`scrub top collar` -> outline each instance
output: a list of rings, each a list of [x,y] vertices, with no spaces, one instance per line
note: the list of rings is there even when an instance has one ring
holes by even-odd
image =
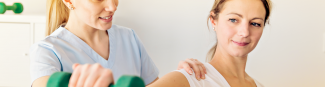
[[[115,60],[116,44],[114,33],[111,32],[114,31],[113,25],[112,28],[107,30],[107,31],[109,38],[109,42],[110,52],[108,60],[106,60],[96,52],[86,43],[81,39],[71,32],[65,28],[65,24],[63,24],[58,28],[60,29],[65,33],[61,33],[61,35],[57,35],[62,37],[60,38],[66,41],[77,48],[82,50],[83,51],[91,58],[96,62],[101,64],[103,67],[108,68],[112,68],[114,64]]]

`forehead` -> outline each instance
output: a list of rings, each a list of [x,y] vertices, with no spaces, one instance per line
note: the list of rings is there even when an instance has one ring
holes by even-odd
[[[225,3],[221,12],[221,14],[237,13],[243,15],[245,17],[253,18],[258,17],[263,18],[264,20],[266,13],[266,11],[264,6],[261,0],[229,0],[226,2]]]

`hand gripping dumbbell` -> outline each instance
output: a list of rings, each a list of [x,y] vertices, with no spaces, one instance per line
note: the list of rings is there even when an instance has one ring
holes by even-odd
[[[0,14],[4,14],[6,11],[7,10],[13,10],[14,13],[18,14],[23,12],[23,5],[20,3],[15,3],[11,6],[6,6],[5,3],[1,2],[0,3]]]
[[[110,84],[109,87],[145,87],[145,83],[144,82],[141,78],[137,76],[124,75],[122,76],[117,80],[116,84]],[[47,87],[68,87],[69,82],[71,75],[71,73],[65,72],[57,72],[53,74],[52,74],[49,79],[47,83]]]

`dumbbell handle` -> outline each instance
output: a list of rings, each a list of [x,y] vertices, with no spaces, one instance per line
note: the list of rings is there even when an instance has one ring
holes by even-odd
[[[14,10],[16,8],[13,6],[6,6],[7,8],[7,10]]]

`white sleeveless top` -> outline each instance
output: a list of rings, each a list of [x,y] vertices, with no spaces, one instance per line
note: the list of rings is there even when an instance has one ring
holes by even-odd
[[[194,73],[191,75],[190,75],[183,69],[179,70],[175,70],[182,73],[187,79],[190,85],[190,87],[230,87],[230,86],[226,80],[212,65],[208,63],[204,63],[204,65],[206,68],[207,74],[205,76],[206,79],[198,81],[196,78]],[[255,83],[256,83],[257,87],[264,87],[263,85],[254,79]]]

